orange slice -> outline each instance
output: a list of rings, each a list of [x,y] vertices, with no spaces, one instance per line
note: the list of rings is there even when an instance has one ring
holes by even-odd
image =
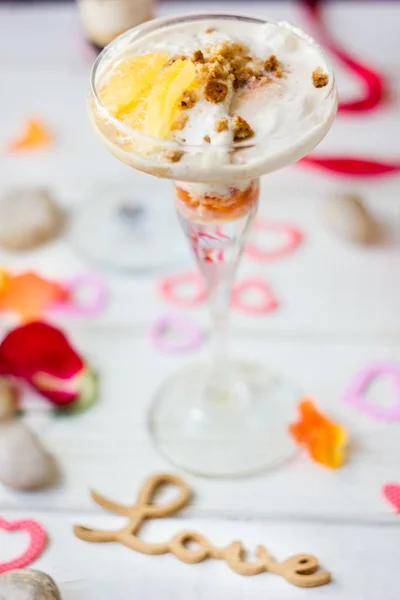
[[[33,118],[28,120],[27,120],[20,136],[9,144],[8,149],[11,152],[26,150],[35,150],[50,144],[52,140],[50,133],[44,123],[38,119]]]
[[[174,121],[176,114],[175,110],[178,102],[184,91],[193,83],[195,76],[195,68],[193,62],[186,60],[178,59],[162,73],[154,85],[148,98],[144,121],[141,130],[146,134],[161,139],[165,139]]]
[[[111,75],[100,88],[99,97],[104,106],[109,110],[112,115],[118,118],[134,109],[141,102],[156,80],[161,70],[169,60],[169,55],[164,52],[155,52],[149,54],[128,58],[119,63],[116,68],[112,71]]]

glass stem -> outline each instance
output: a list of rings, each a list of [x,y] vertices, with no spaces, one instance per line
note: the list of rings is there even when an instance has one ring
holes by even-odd
[[[224,400],[230,397],[233,384],[233,371],[228,350],[228,333],[230,308],[233,285],[236,272],[244,246],[249,228],[256,213],[259,187],[257,179],[247,184],[243,191],[233,191],[233,199],[238,201],[232,202],[235,218],[227,218],[224,213],[215,215],[212,220],[201,219],[202,214],[197,214],[190,211],[185,203],[178,203],[178,213],[181,224],[188,239],[207,288],[211,319],[211,364],[209,380],[207,384],[210,390],[209,397]]]
[[[229,326],[230,306],[235,269],[231,269],[230,276],[225,275],[225,278],[208,287],[208,297],[211,320],[210,342],[211,350],[211,367],[210,380],[209,384],[223,397],[231,389],[232,377],[232,372],[229,351]]]

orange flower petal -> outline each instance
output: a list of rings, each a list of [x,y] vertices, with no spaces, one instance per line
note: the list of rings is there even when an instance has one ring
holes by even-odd
[[[60,300],[66,300],[67,292],[60,284],[47,280],[33,272],[27,272],[14,276],[8,276],[8,280],[0,292],[0,310],[10,310],[18,313],[23,321],[31,321],[39,318],[48,306]]]
[[[8,147],[9,152],[12,152],[36,150],[49,145],[52,141],[52,136],[44,123],[39,119],[32,118],[27,120],[21,133],[15,140],[11,141]]]
[[[305,399],[300,402],[298,407],[300,415],[297,422],[289,425],[289,432],[298,444],[304,446],[313,460],[331,468],[337,468],[341,466],[346,458],[348,443],[348,434],[346,429],[328,418],[317,410],[311,399]]]

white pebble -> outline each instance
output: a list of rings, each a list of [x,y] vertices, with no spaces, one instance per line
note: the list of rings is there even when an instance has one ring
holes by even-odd
[[[376,241],[378,236],[378,228],[377,224],[365,207],[362,201],[357,195],[351,194],[340,194],[324,199],[322,210],[322,216],[323,222],[327,229],[339,237],[348,241],[360,244],[367,244]]]
[[[61,596],[56,584],[50,576],[40,571],[27,569],[6,572],[0,576],[0,600],[61,600]]]
[[[18,419],[0,422],[0,482],[9,487],[16,490],[27,490],[47,487],[57,482],[59,472],[55,459],[45,448],[39,438]]]

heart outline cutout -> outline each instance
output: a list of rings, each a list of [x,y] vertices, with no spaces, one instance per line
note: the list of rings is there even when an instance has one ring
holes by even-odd
[[[382,493],[384,497],[395,510],[396,513],[400,513],[400,484],[392,483],[386,483],[382,488]]]
[[[392,363],[375,363],[367,366],[360,370],[353,378],[343,396],[343,400],[358,410],[378,420],[396,421],[400,420],[400,367]],[[376,378],[382,375],[388,375],[393,379],[398,399],[394,407],[386,408],[375,405],[369,402],[365,395],[366,392]]]
[[[263,314],[271,312],[278,308],[279,304],[274,294],[269,286],[263,279],[255,277],[251,277],[243,280],[234,287],[232,295],[232,305],[235,309],[248,314]],[[242,296],[243,292],[252,288],[258,290],[263,294],[263,301],[252,304],[245,302]]]
[[[0,574],[13,570],[23,568],[35,561],[45,548],[47,540],[47,534],[43,527],[36,521],[28,519],[23,519],[9,522],[0,517],[0,529],[10,532],[19,530],[27,532],[30,538],[30,541],[27,549],[17,558],[1,563],[0,564]]]
[[[294,226],[279,222],[258,219],[253,226],[253,231],[280,232],[286,236],[286,240],[281,245],[274,249],[268,250],[262,250],[254,243],[249,243],[245,249],[245,253],[254,260],[261,262],[281,258],[295,251],[301,243],[303,239],[303,235],[301,231]]]
[[[108,293],[105,282],[94,274],[89,273],[77,276],[68,281],[66,287],[68,293],[67,298],[63,301],[59,301],[55,303],[50,307],[52,311],[62,312],[66,314],[80,316],[94,316],[100,313],[104,310],[107,303]],[[89,302],[83,303],[77,301],[75,296],[80,288],[86,288],[92,291],[93,297]]]
[[[203,331],[180,315],[166,314],[156,319],[150,328],[149,335],[155,347],[164,352],[172,353],[175,352],[181,352],[194,349],[203,342],[205,335]],[[182,332],[185,337],[180,340],[167,340],[163,334],[165,328],[171,326],[175,331]]]
[[[179,307],[187,308],[195,306],[206,300],[207,294],[202,278],[197,272],[190,271],[190,272],[179,273],[165,277],[160,281],[159,288],[161,294],[164,299]],[[194,292],[192,296],[187,298],[180,297],[178,296],[175,287],[190,283],[194,285]]]

